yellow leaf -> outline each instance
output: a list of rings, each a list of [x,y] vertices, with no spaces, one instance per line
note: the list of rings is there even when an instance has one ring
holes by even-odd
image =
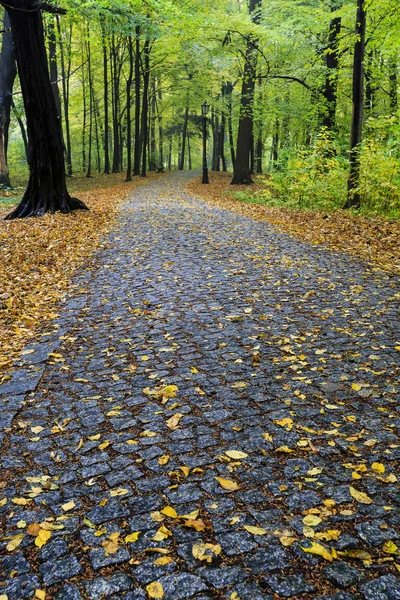
[[[321,355],[327,352],[327,350],[325,349],[319,349],[315,351],[316,356],[317,355]]]
[[[333,499],[327,499],[323,501],[323,504],[329,508],[333,507],[337,504],[336,503]]]
[[[192,548],[192,553],[193,557],[199,560],[204,561],[211,563],[213,558],[212,554],[208,553],[207,554],[207,550],[216,555],[220,554],[222,549],[219,544],[214,544],[201,542],[197,542]]]
[[[173,559],[167,556],[161,556],[154,561],[154,564],[157,566],[164,566],[174,561],[173,560]]]
[[[371,554],[363,550],[353,549],[355,550],[351,550],[339,551],[337,553],[340,557],[357,559],[362,560],[370,560],[371,558]]]
[[[161,583],[157,582],[152,582],[146,586],[146,590],[150,598],[157,599],[162,599],[164,595],[164,591],[162,586]]]
[[[197,509],[186,515],[178,516],[178,518],[185,519],[197,519],[197,518],[199,514],[199,509]]]
[[[195,367],[191,367],[191,369],[190,369],[192,374],[194,374],[198,373],[198,371]]]
[[[163,455],[158,458],[158,463],[163,466],[164,465],[165,465],[169,462],[170,458],[170,456],[168,455]]]
[[[98,433],[98,434],[90,436],[88,436],[88,439],[91,441],[99,440],[100,438],[100,433]]]
[[[36,427],[31,427],[31,431],[35,434],[37,434],[41,433],[44,429],[43,427],[39,426],[34,426]]]
[[[172,536],[172,532],[163,525],[158,529],[158,530],[154,536],[151,538],[155,541],[161,541],[169,537],[170,536]]]
[[[163,514],[169,517],[173,518],[177,518],[178,516],[175,510],[170,506],[166,506],[163,510],[159,511]]]
[[[216,477],[216,479],[223,488],[227,490],[234,491],[239,489],[239,487],[237,483],[231,480],[219,477]]]
[[[303,522],[306,526],[313,527],[314,527],[318,525],[322,522],[322,519],[319,517],[315,515],[309,514],[303,518]]]
[[[106,440],[106,441],[99,445],[98,448],[101,450],[103,450],[108,447],[111,443],[111,441],[110,440]]]
[[[47,543],[51,536],[51,532],[43,529],[41,529],[35,539],[35,545],[40,548]]]
[[[30,498],[29,500],[24,498],[13,498],[12,501],[14,504],[22,506],[26,505],[31,502]]]
[[[142,356],[139,358],[143,361],[148,361],[149,359],[150,358],[146,355]]]
[[[331,562],[333,561],[333,557],[331,553],[323,546],[322,545],[315,542],[311,542],[311,547],[307,548],[300,546],[303,551],[305,552],[314,554],[322,556],[327,561]]]
[[[157,433],[150,430],[145,430],[139,435],[142,437],[156,437],[157,435]]]
[[[127,489],[123,488],[118,488],[110,491],[110,496],[113,497],[117,497],[126,495],[126,494],[130,492]]]
[[[267,432],[262,434],[263,439],[264,439],[269,442],[272,443],[273,439],[272,435],[269,433]]]
[[[184,524],[184,526],[193,528],[197,531],[204,531],[206,527],[205,523],[200,519],[185,519]]]
[[[245,452],[234,450],[229,450],[224,453],[229,457],[233,459],[238,460],[243,459],[248,457],[248,453],[247,455]]]
[[[169,418],[166,422],[168,428],[172,430],[176,430],[178,427],[179,422],[184,415],[180,413],[176,413],[176,414]]]
[[[0,501],[0,507],[2,507],[6,505],[7,503],[7,498],[2,498]]]
[[[267,530],[264,529],[256,526],[246,525],[242,526],[250,533],[251,533],[254,535],[263,535],[267,534]]]
[[[125,442],[125,443],[129,445],[134,445],[138,444],[138,441],[131,439],[130,439]]]
[[[281,544],[286,547],[292,545],[296,540],[296,538],[295,537],[287,536],[283,536],[279,538]]]
[[[382,463],[374,462],[371,467],[376,472],[380,473],[384,473],[385,471],[385,467]]]
[[[294,451],[295,450],[288,448],[290,447],[285,446],[281,446],[281,447],[276,448],[276,452],[289,453],[293,453]]]
[[[366,493],[358,491],[354,487],[350,486],[349,485],[349,490],[352,497],[359,502],[365,504],[371,504],[373,501]]]
[[[8,596],[5,594],[1,594],[0,596],[0,600],[8,600]]]
[[[283,427],[287,426],[287,430],[290,431],[293,427],[293,419],[292,419],[288,417],[286,418],[281,419],[283,420],[275,420],[274,423],[282,427]]]
[[[151,549],[150,547],[145,549],[145,552],[158,553],[162,554],[164,555],[169,554],[173,551],[172,550],[164,548],[156,548],[152,547]]]
[[[398,547],[393,541],[389,540],[383,546],[383,548],[382,548],[385,553],[392,554],[397,554],[398,552]]]
[[[132,533],[128,535],[125,537],[125,541],[126,543],[135,542],[137,541],[141,532],[132,532]]]
[[[22,533],[14,536],[12,538],[8,543],[6,547],[7,551],[11,552],[12,551],[16,549],[21,543],[25,536],[26,535]]]
[[[178,468],[183,472],[183,474],[187,477],[188,476],[190,472],[190,468],[186,466],[182,466]]]
[[[34,598],[36,598],[39,600],[46,600],[46,593],[45,591],[40,589],[36,589]]]
[[[79,443],[76,449],[74,450],[76,451],[80,450],[84,445],[84,443],[83,438],[81,438]]]
[[[108,500],[107,498],[103,499],[99,502],[99,505],[103,507],[107,504]]]
[[[64,512],[66,512],[72,510],[76,507],[75,502],[72,500],[62,505],[62,508]]]
[[[178,387],[175,385],[169,385],[162,387],[160,391],[162,394],[162,396],[171,399],[175,397],[176,397],[176,392],[178,391]]]
[[[320,468],[316,467],[307,471],[307,474],[311,476],[314,476],[322,473],[323,469],[324,468]]]

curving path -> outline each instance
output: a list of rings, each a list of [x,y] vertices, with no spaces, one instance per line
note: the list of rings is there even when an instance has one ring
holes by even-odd
[[[11,381],[0,386],[2,439],[0,488],[1,542],[0,596],[13,600],[44,596],[34,590],[45,590],[49,600],[114,599],[136,600],[162,596],[167,600],[268,600],[282,598],[332,600],[396,600],[400,599],[399,512],[400,405],[399,386],[400,338],[399,279],[370,269],[355,259],[302,244],[269,226],[198,201],[183,193],[187,175],[174,174],[136,190],[93,268],[80,274],[78,292],[62,306],[58,335],[42,336],[36,345],[28,347]]]

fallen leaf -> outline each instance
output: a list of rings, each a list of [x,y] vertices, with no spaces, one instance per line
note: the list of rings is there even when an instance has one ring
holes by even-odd
[[[307,526],[311,527],[315,527],[316,526],[322,522],[322,519],[319,517],[315,515],[309,514],[303,518],[303,523]]]
[[[16,498],[18,497],[11,499],[12,503],[13,503],[20,506],[24,506],[31,502],[31,500],[30,499],[20,498]]]
[[[127,543],[136,542],[138,539],[141,532],[132,532],[132,533],[126,536],[125,538],[125,542]]]
[[[289,536],[283,536],[279,538],[281,544],[286,547],[291,545],[295,542],[297,538]]]
[[[207,554],[207,550],[215,555],[219,555],[222,549],[220,544],[214,544],[201,542],[197,542],[192,548],[192,553],[193,557],[201,561],[205,561],[211,563],[213,558],[212,554],[208,553]]]
[[[47,543],[51,536],[51,532],[43,529],[40,529],[36,538],[35,539],[35,545],[40,548]]]
[[[30,524],[27,528],[27,533],[32,536],[34,536],[36,537],[39,533],[41,529],[41,525],[40,525],[37,523],[32,523],[34,524]]]
[[[36,589],[34,598],[38,599],[39,600],[46,600],[46,593],[45,591],[40,589]]]
[[[350,486],[349,485],[349,490],[352,497],[360,503],[366,504],[370,504],[374,502],[373,501],[366,493],[358,491],[354,487]]]
[[[165,556],[161,556],[154,561],[154,564],[158,566],[164,566],[173,562],[173,559],[171,557]]]
[[[215,477],[215,478],[223,488],[227,490],[234,491],[239,489],[239,487],[237,483],[231,480],[219,477]]]
[[[173,518],[177,518],[178,516],[175,510],[171,506],[167,506],[159,512],[169,517]]]
[[[170,536],[172,536],[172,532],[167,528],[163,525],[162,525],[158,530],[154,536],[151,538],[155,541],[161,541],[168,538]]]
[[[200,519],[185,519],[184,523],[184,526],[188,527],[193,528],[197,531],[203,531],[207,528],[206,527],[205,523]]]
[[[110,496],[113,497],[118,497],[123,496],[129,493],[129,490],[128,490],[124,488],[117,488],[115,489],[110,491]]]
[[[254,535],[260,535],[258,536],[264,535],[268,533],[265,529],[255,526],[247,525],[242,526],[250,533]]]
[[[26,534],[22,533],[14,536],[11,539],[7,544],[6,549],[10,552],[16,549],[21,543],[25,536],[25,535]]]
[[[158,458],[158,462],[161,466],[166,465],[169,461],[170,460],[170,456],[168,455],[163,455]]]
[[[247,455],[245,452],[234,450],[229,450],[224,453],[229,457],[233,459],[238,460],[243,459],[248,457],[248,453]]]
[[[64,512],[67,512],[74,509],[76,506],[74,500],[72,500],[66,503],[61,506]]]
[[[276,448],[276,452],[289,453],[293,453],[294,451],[295,450],[291,449],[287,446],[284,446]]]
[[[390,540],[384,543],[383,548],[382,548],[385,553],[392,554],[397,554],[398,552],[398,546],[392,541]]]
[[[372,469],[376,472],[380,473],[384,473],[385,471],[385,467],[382,463],[374,462],[371,466]]]
[[[164,590],[162,585],[158,582],[152,582],[146,586],[146,590],[150,598],[157,599],[162,599],[164,595]]]
[[[333,561],[333,557],[331,553],[323,546],[322,545],[315,542],[311,542],[311,546],[310,548],[306,548],[302,546],[300,546],[303,551],[305,552],[314,554],[322,556],[327,561],[331,562]]]
[[[180,413],[176,413],[176,414],[169,418],[166,422],[168,428],[172,430],[174,430],[178,429],[178,425],[180,420],[181,420],[184,415]]]
[[[107,556],[112,555],[117,553],[119,548],[119,539],[120,535],[119,531],[114,533],[110,534],[108,538],[104,541],[102,543],[102,547],[104,548],[106,557]]]

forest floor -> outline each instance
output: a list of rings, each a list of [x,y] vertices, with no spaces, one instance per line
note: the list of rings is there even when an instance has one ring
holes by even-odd
[[[94,178],[78,177],[71,179],[69,185],[70,192],[78,196],[90,208],[89,212],[74,212],[69,215],[46,215],[39,219],[4,221],[4,217],[19,201],[24,190],[23,181],[17,181],[15,189],[8,192],[0,191],[0,374],[12,364],[27,341],[35,335],[38,327],[51,327],[58,313],[58,304],[65,296],[76,270],[88,264],[95,250],[99,248],[106,233],[111,230],[120,207],[134,189],[149,182],[140,178],[125,184],[123,174],[112,175],[98,175]],[[152,174],[149,179],[151,181],[158,176]]]
[[[17,600],[34,597],[49,600],[144,600],[152,597],[167,600],[300,600],[392,600],[400,597],[400,511],[398,478],[400,451],[399,359],[400,349],[399,276],[371,266],[357,257],[304,242],[263,220],[199,200],[187,192],[190,174],[178,173],[157,177],[134,191],[112,220],[80,213],[67,221],[97,218],[101,233],[94,243],[92,229],[85,229],[93,260],[81,263],[48,331],[37,331],[0,387],[0,467],[0,599]],[[47,229],[46,220],[11,224],[26,241]],[[53,254],[54,261],[76,247],[86,257],[86,237],[66,243],[60,230],[61,251]],[[63,218],[49,217],[53,225]],[[113,193],[105,191],[103,201]]]
[[[226,209],[233,210],[257,220],[266,221],[273,224],[279,229],[303,241],[326,248],[346,252],[368,261],[372,265],[390,272],[400,274],[400,221],[374,216],[359,216],[344,210],[337,210],[332,212],[311,210],[297,210],[273,207],[250,202],[252,197],[266,188],[265,177],[255,177],[255,186],[230,186],[232,174],[210,172],[210,185],[201,185],[201,176],[191,180],[187,189],[198,197]],[[235,198],[235,193],[247,191],[247,202]]]

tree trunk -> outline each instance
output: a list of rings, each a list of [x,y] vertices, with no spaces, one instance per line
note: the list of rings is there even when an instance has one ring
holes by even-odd
[[[112,93],[112,102],[113,124],[113,156],[112,173],[118,173],[120,170],[120,146],[119,123],[119,112],[118,108],[119,104],[119,82],[118,71],[117,56],[118,50],[115,41],[115,37],[113,33],[111,44]]]
[[[187,132],[189,113],[189,108],[190,107],[186,106],[184,117],[182,136],[182,140],[180,157],[178,166],[178,170],[184,170],[185,156],[185,148],[187,136]]]
[[[389,77],[389,84],[390,106],[392,115],[397,115],[398,111],[398,86],[397,67],[397,63],[394,58],[390,64],[391,71]]]
[[[227,107],[228,117],[228,128],[230,149],[231,155],[232,167],[234,170],[235,160],[235,150],[233,133],[232,112],[232,96],[233,88],[232,83],[228,82],[226,85]]]
[[[151,107],[150,130],[150,142],[149,165],[149,171],[155,172],[157,170],[156,151],[156,80],[153,76],[151,87]]]
[[[188,150],[188,170],[191,171],[192,169],[192,158],[190,140],[190,134],[188,130],[187,134]]]
[[[27,135],[25,126],[21,116],[13,100],[11,100],[11,107],[13,111],[15,117],[19,125],[24,145],[27,165],[28,163],[29,165],[29,148]]]
[[[236,155],[233,178],[230,184],[249,184],[253,183],[251,178],[250,167],[250,156],[252,144],[253,101],[254,97],[257,56],[255,45],[256,40],[250,35],[247,40],[244,70],[243,74],[240,111],[237,145]],[[250,0],[249,10],[252,16],[253,22],[259,22],[261,4],[261,0]]]
[[[107,44],[105,36],[104,26],[102,26],[102,38],[103,60],[103,76],[104,98],[104,174],[110,174],[110,167],[109,144],[109,103],[108,80],[108,61]]]
[[[89,138],[88,159],[88,163],[86,177],[91,179],[92,161],[92,148],[93,126],[93,96],[92,91],[93,85],[92,78],[91,55],[90,31],[88,26],[87,37],[87,49],[88,71],[88,77],[89,99]]]
[[[49,57],[50,79],[54,97],[57,110],[58,118],[62,124],[62,119],[61,102],[59,90],[58,85],[58,71],[56,45],[56,39],[54,23],[53,17],[51,17],[48,22],[47,27],[47,34],[49,42]]]
[[[323,120],[323,126],[330,130],[334,130],[336,123],[337,89],[337,84],[339,61],[339,38],[341,30],[341,17],[333,17],[330,22],[329,36],[328,41],[329,45],[326,56],[326,63],[327,71],[325,81],[325,86],[323,93],[326,103],[325,112]],[[333,13],[339,8],[337,0],[331,0],[331,12]]]
[[[141,104],[140,85],[140,26],[136,26],[135,31],[135,136],[134,159],[134,176],[139,176],[140,174],[141,144],[140,125]]]
[[[150,49],[150,40],[147,38],[144,45],[143,53],[144,57],[143,94],[142,117],[141,129],[142,145],[142,150],[143,154],[142,159],[142,167],[141,176],[146,178],[147,158],[148,123],[148,109],[149,91],[150,69],[150,61],[149,57]]]
[[[361,202],[360,194],[358,190],[360,177],[360,145],[362,138],[363,105],[364,103],[364,67],[366,20],[365,0],[357,0],[356,33],[356,39],[354,51],[353,72],[353,89],[352,94],[353,106],[351,126],[350,145],[350,169],[348,181],[348,194],[347,201],[344,208],[359,207]]]
[[[33,10],[34,4],[31,0],[24,0],[23,5],[24,10],[19,10],[22,3],[15,0],[8,0],[7,5],[15,5],[17,9],[8,8],[10,17],[18,68],[26,115],[30,152],[30,176],[27,189],[18,207],[5,218],[10,219],[41,215],[47,212],[57,212],[68,213],[75,209],[86,209],[85,205],[77,199],[71,198],[67,191],[61,125],[58,116],[50,81],[46,57],[41,11]]]
[[[10,187],[10,181],[7,163],[8,136],[9,130],[12,95],[13,86],[16,74],[15,56],[12,35],[11,31],[6,31],[3,35],[1,55],[0,56],[0,187]],[[5,9],[4,18],[4,30],[10,29],[10,20],[7,12]]]
[[[67,174],[70,178],[73,174],[72,163],[72,153],[71,138],[69,116],[69,81],[71,66],[71,58],[69,56],[68,67],[68,73],[66,68],[65,61],[64,45],[62,40],[60,20],[58,14],[56,18],[59,42],[61,62],[62,85],[63,97],[64,120],[65,124],[66,152],[66,166]],[[72,32],[72,22],[70,28],[70,33],[69,38],[70,42],[69,47],[69,55],[71,50]]]
[[[171,171],[172,167],[172,136],[171,136],[169,144],[168,164],[168,170]]]
[[[129,73],[127,83],[127,117],[126,121],[127,133],[127,165],[126,180],[127,182],[132,181],[132,134],[131,111],[131,91],[132,85],[134,64],[133,49],[133,43],[132,36],[129,36],[128,42],[129,46]]]
[[[220,172],[220,130],[219,119],[213,108],[211,121],[212,125],[213,142],[212,163],[212,171]]]

